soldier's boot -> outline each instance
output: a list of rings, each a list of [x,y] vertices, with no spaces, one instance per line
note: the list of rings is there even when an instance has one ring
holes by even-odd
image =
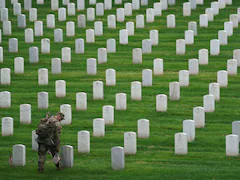
[[[59,161],[57,164],[54,165],[56,166],[58,171],[62,170],[61,169],[61,166]]]
[[[40,161],[38,161],[38,171],[39,173],[43,173],[44,168],[44,164]]]

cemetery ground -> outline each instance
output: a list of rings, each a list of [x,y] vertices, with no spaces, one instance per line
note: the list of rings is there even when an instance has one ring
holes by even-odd
[[[12,36],[3,36],[1,45],[4,50],[4,61],[0,64],[0,68],[11,68],[11,85],[0,85],[0,92],[5,91],[11,92],[11,108],[0,109],[0,119],[11,116],[14,120],[14,134],[10,136],[0,136],[0,179],[116,179],[239,179],[240,157],[226,157],[225,136],[232,133],[232,122],[238,120],[240,116],[240,83],[239,73],[235,76],[228,76],[228,86],[221,89],[221,100],[216,102],[215,111],[211,113],[206,113],[205,128],[196,128],[196,140],[188,143],[188,155],[174,155],[174,134],[182,131],[182,120],[193,119],[193,108],[197,106],[203,106],[203,96],[208,94],[209,83],[217,81],[217,71],[227,69],[227,59],[232,59],[234,49],[240,49],[240,29],[235,27],[233,35],[228,37],[228,44],[221,47],[220,55],[216,56],[209,55],[209,65],[199,65],[199,75],[190,75],[190,86],[181,88],[181,99],[177,101],[168,101],[168,107],[167,112],[156,112],[156,94],[165,94],[169,97],[169,82],[178,81],[178,71],[188,68],[188,60],[192,58],[198,58],[198,50],[204,48],[210,50],[210,39],[218,39],[218,31],[224,29],[224,22],[229,20],[229,14],[237,14],[237,9],[240,5],[240,1],[233,0],[233,4],[221,9],[218,15],[214,16],[214,21],[209,22],[208,28],[199,28],[199,15],[205,13],[205,9],[209,7],[212,1],[205,0],[204,5],[198,5],[196,10],[192,10],[191,16],[183,17],[182,12],[183,0],[177,0],[176,4],[163,11],[161,16],[156,16],[153,23],[145,23],[145,29],[135,29],[135,36],[129,36],[128,45],[119,45],[119,30],[124,29],[126,22],[131,21],[136,22],[136,15],[145,13],[147,8],[152,7],[155,1],[149,0],[148,6],[141,6],[140,10],[133,11],[133,16],[126,16],[124,22],[117,22],[117,29],[107,29],[107,15],[116,13],[116,9],[122,7],[125,1],[120,5],[113,5],[113,9],[104,11],[104,16],[96,16],[96,20],[102,21],[104,28],[102,36],[95,36],[95,43],[91,44],[85,42],[85,54],[75,54],[75,39],[86,37],[85,33],[86,29],[94,29],[94,21],[86,21],[86,28],[77,28],[77,15],[86,13],[86,8],[96,6],[85,3],[85,10],[76,12],[76,16],[68,16],[66,21],[61,22],[57,20],[57,11],[51,11],[50,1],[45,0],[44,5],[38,5],[33,1],[32,6],[38,9],[38,20],[43,21],[44,33],[42,37],[34,37],[34,43],[26,44],[24,40],[24,29],[17,28],[17,18],[13,14],[13,8],[9,1],[5,1],[8,8],[9,18],[12,23]],[[45,163],[45,169],[43,174],[37,173],[37,166],[38,156],[36,151],[32,151],[32,132],[36,127],[40,120],[48,111],[55,113],[59,111],[62,104],[70,104],[72,108],[72,125],[64,125],[61,134],[61,145],[71,145],[74,149],[74,166],[57,172],[49,154]],[[125,156],[125,168],[119,172],[111,169],[111,148],[115,146],[124,146],[124,132],[137,132],[137,123],[138,119],[148,119],[150,123],[150,137],[146,139],[137,138],[137,154]],[[105,125],[105,137],[93,137],[93,119],[102,117],[102,106],[107,105],[115,106],[115,94],[121,92],[127,93],[127,110],[123,111],[114,110],[114,125]],[[131,101],[131,81],[142,81],[142,69],[153,69],[153,62],[154,58],[162,58],[164,62],[164,74],[160,76],[153,75],[153,87],[142,87],[142,101]],[[97,58],[97,49],[106,46],[106,40],[110,38],[116,39],[116,53],[107,53],[107,63],[97,65],[97,75],[87,75],[86,68],[86,58]],[[142,64],[132,64],[132,48],[142,48],[142,39],[149,39],[149,32],[149,31],[156,28],[159,32],[159,44],[152,47],[152,53],[143,55]],[[186,55],[176,55],[176,39],[184,39],[184,31],[188,29],[189,21],[196,21],[198,25],[198,34],[193,45],[186,45]],[[12,152],[12,146],[16,144],[24,144],[26,148],[26,165],[22,167],[13,167],[9,165],[9,156]],[[51,74],[51,59],[56,57],[61,58],[61,51],[63,47],[71,47],[71,63],[62,63],[62,74]],[[90,154],[79,154],[77,147],[77,133],[82,130],[90,131]],[[54,29],[46,28],[46,14],[55,14],[57,28],[63,29],[63,43],[54,43]],[[32,120],[31,124],[20,124],[19,108],[20,104],[31,104]],[[104,100],[93,100],[93,87],[92,82],[100,79],[104,84]],[[76,111],[76,95],[79,91],[87,93],[87,111]],[[49,109],[38,109],[37,93],[43,91],[48,92],[49,100]],[[66,80],[66,98],[57,98],[55,94],[55,80]],[[116,86],[106,86],[105,77],[105,71],[108,67],[116,70]],[[24,74],[14,74],[14,61],[14,57],[24,57]],[[38,85],[38,68],[48,68],[48,85]],[[39,47],[39,63],[29,63],[28,51],[31,46]],[[10,37],[18,38],[18,53],[8,53],[8,41]],[[51,42],[51,52],[47,54],[41,54],[41,38],[49,38]],[[66,37],[66,24],[69,20],[75,22],[75,37]],[[168,14],[176,14],[176,28],[167,28],[166,18]],[[23,10],[22,4],[22,13],[26,15],[27,28],[34,28],[34,22],[28,22],[28,11]],[[60,0],[60,7],[67,7],[62,5]]]

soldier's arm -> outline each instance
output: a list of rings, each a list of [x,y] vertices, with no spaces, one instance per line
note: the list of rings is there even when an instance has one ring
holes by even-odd
[[[60,135],[62,127],[60,123],[55,123],[56,127],[55,134],[55,143],[57,151],[58,152],[59,152],[60,146]]]

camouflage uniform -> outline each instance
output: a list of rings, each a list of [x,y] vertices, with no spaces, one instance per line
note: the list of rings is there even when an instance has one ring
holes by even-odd
[[[39,158],[38,163],[38,171],[41,172],[43,171],[44,167],[44,163],[46,158],[46,154],[48,150],[50,151],[53,157],[54,157],[55,154],[59,152],[60,146],[60,135],[62,127],[59,121],[53,116],[52,115],[49,119],[49,123],[50,122],[52,126],[51,129],[52,129],[50,135],[49,133],[49,137],[44,138],[38,137],[36,141],[37,141],[39,146],[38,151]],[[58,169],[60,168],[59,165],[59,163],[58,163],[54,165],[56,165]]]

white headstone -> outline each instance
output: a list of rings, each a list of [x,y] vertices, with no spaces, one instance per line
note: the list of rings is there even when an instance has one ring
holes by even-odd
[[[66,36],[71,37],[75,36],[75,23],[72,21],[70,21],[66,23]]]
[[[90,132],[85,130],[81,130],[83,131],[79,131],[78,134],[78,153],[89,153],[90,151]]]
[[[61,74],[61,59],[59,58],[52,58],[51,61],[51,73],[54,74]]]
[[[232,76],[236,76],[237,74],[238,67],[237,66],[237,60],[235,59],[230,59],[228,60],[227,61],[227,69],[228,75]]]
[[[180,70],[179,73],[179,82],[180,86],[189,86],[189,71],[187,70]]]
[[[124,45],[127,44],[128,44],[128,30],[124,29],[121,29],[119,32],[119,43]]]
[[[103,118],[95,118],[93,121],[93,136],[96,137],[104,137],[105,135],[105,123]]]
[[[48,85],[48,69],[44,68],[40,68],[39,70],[38,68],[38,85]]]
[[[32,46],[34,47],[30,47],[29,50],[29,62],[32,63],[37,63],[39,60],[39,52],[38,47]]]
[[[201,128],[205,127],[205,115],[204,108],[199,106],[198,107],[194,107],[193,110],[193,119],[195,123],[195,127],[197,128]]]
[[[3,117],[2,120],[2,136],[9,136],[13,135],[13,129],[14,131],[13,127],[13,124],[14,122],[12,117]]]
[[[29,9],[29,21],[32,22],[36,21],[37,19],[37,9],[36,8],[33,8]]]
[[[105,74],[106,78],[106,86],[115,86],[116,84],[116,71],[113,69],[107,69]]]
[[[0,45],[0,63],[3,63],[3,49]],[[1,84],[1,80],[0,82]]]
[[[124,169],[125,165],[125,159],[124,152],[124,148],[120,147],[121,146],[117,146],[112,148],[111,149],[111,157],[112,169],[115,170],[119,170]]]
[[[112,8],[112,0],[104,0],[104,6],[105,10],[111,10]]]
[[[48,92],[39,92],[38,95],[38,109],[48,109],[49,104],[48,99]]]
[[[186,46],[185,39],[177,39],[176,42],[176,54],[179,55],[184,55],[186,51]]]
[[[105,48],[98,48],[98,64],[102,64],[107,62],[107,49]]]
[[[115,15],[109,15],[107,16],[108,28],[113,29],[117,28],[116,27],[116,19]]]
[[[59,80],[55,81],[55,91],[56,97],[61,98],[66,96],[66,82],[63,80]]]
[[[13,146],[12,151],[12,165],[15,166],[25,166],[26,162],[26,146],[21,144],[17,144]]]
[[[185,33],[185,44],[189,44],[187,45],[191,44],[194,44],[194,32],[191,30],[186,30]]]
[[[87,29],[86,32],[86,43],[94,43],[95,41],[95,34],[93,29]]]
[[[73,147],[69,145],[64,145],[66,146],[62,146],[61,149],[61,164],[63,168],[69,168],[73,167],[74,161],[74,151]]]
[[[196,0],[189,0],[189,1],[191,5],[191,9],[196,9],[197,7]]]
[[[226,5],[232,5],[232,0],[225,0]]]
[[[3,30],[3,35],[11,36],[10,35],[12,34],[12,30],[11,21],[4,21],[2,26]]]
[[[47,17],[47,28],[55,28],[55,15],[53,14],[48,14]]]
[[[208,55],[209,57],[208,53],[208,49],[200,49],[198,52],[198,54],[199,64],[204,65],[204,64],[208,64]]]
[[[32,0],[24,0],[24,10],[28,10],[26,11],[30,10],[31,7],[32,9]]]
[[[43,22],[41,21],[35,21],[34,24],[34,30],[35,36],[43,36]]]
[[[188,142],[191,142],[195,140],[195,121],[191,120],[184,120],[183,123],[183,132],[187,134],[187,138]]]
[[[114,124],[114,107],[110,105],[106,105],[102,107],[102,117],[104,120],[105,124]]]
[[[216,1],[212,2],[211,3],[211,8],[213,8],[213,13],[214,15],[218,15],[219,13],[219,3]]]
[[[170,82],[169,85],[169,97],[170,101],[180,100],[180,86],[179,82]]]
[[[27,124],[31,124],[31,105],[29,104],[21,104],[20,107],[20,123]]]
[[[147,6],[148,4],[148,0],[141,0],[141,6]]]
[[[224,22],[224,31],[225,29],[227,31],[227,35],[230,36],[234,35],[233,34],[233,23],[230,21],[226,22]]]
[[[160,2],[155,2],[153,5],[154,11],[154,15],[157,16],[162,16],[162,6]]]
[[[199,19],[199,25],[200,27],[204,27],[207,28],[208,26],[208,15],[206,14],[200,14]]]
[[[5,0],[0,0],[0,9],[3,8],[7,7],[6,6],[6,4]]]
[[[203,5],[204,4],[204,0],[196,0],[196,4],[199,4]]]
[[[150,54],[152,51],[152,43],[151,39],[146,39],[142,40],[142,53],[145,54]]]
[[[167,28],[175,28],[176,26],[175,15],[174,14],[170,14],[168,15],[167,16]]]
[[[203,98],[203,102],[204,112],[214,112],[215,110],[215,104],[214,95],[204,95]]]
[[[0,71],[1,72],[0,75],[1,80],[0,81],[2,85],[10,85],[11,83],[11,69],[9,68],[1,68]]]
[[[237,28],[238,26],[238,14],[230,14],[229,18],[230,20],[233,24],[233,28]]]
[[[1,9],[0,10],[0,16],[1,14],[0,18],[1,22],[6,21],[8,21],[8,8],[3,8]]]
[[[59,0],[51,0],[51,10],[54,11],[58,10],[59,6]]]
[[[232,122],[232,134],[234,134],[240,136],[240,121],[236,121]],[[239,141],[240,141],[240,140],[239,139]]]
[[[86,18],[84,14],[80,14],[80,16],[79,14],[77,20],[78,18],[78,27],[81,28],[85,28],[86,26]]]
[[[117,15],[117,22],[124,22],[125,19],[124,8],[117,8],[116,17]]]
[[[16,15],[20,15],[21,13],[21,4],[19,3],[14,3],[13,6],[13,14]]]
[[[85,47],[84,43],[84,39],[82,38],[77,38],[79,39],[75,39],[75,53],[78,54],[84,54]]]
[[[154,46],[158,45],[159,41],[158,30],[150,30],[150,39],[152,43],[153,47]]]
[[[140,0],[132,0],[132,9],[135,10],[139,10],[140,8]]]
[[[97,3],[96,6],[96,16],[104,16],[104,4],[102,3]]]
[[[209,94],[214,96],[215,101],[219,101],[220,99],[220,85],[217,83],[210,83],[209,86]]]
[[[136,28],[144,28],[144,15],[143,15],[139,14],[141,15],[136,15]]]
[[[163,94],[158,94],[156,97],[156,111],[161,112],[166,112],[167,110],[167,95]]]
[[[136,154],[137,150],[137,149],[136,133],[135,132],[125,132],[124,135],[124,153],[127,154]]]
[[[24,59],[21,57],[18,57],[14,58],[14,73],[17,74],[23,74],[24,72]]]
[[[36,135],[36,130],[33,130],[32,133],[32,150],[34,151],[38,151],[39,146],[37,142],[36,141],[36,140],[38,137],[37,133]]]
[[[115,97],[116,101],[115,99],[116,103],[116,106],[115,104],[116,110],[126,110],[127,108],[127,94],[123,93],[117,93]]]
[[[93,99],[96,100],[103,100],[104,98],[104,91],[103,82],[101,81],[94,81],[93,84]]]
[[[58,28],[59,29],[54,29],[54,43],[58,43],[63,42],[63,30]]]
[[[183,16],[191,16],[191,4],[188,2],[184,2],[183,5]]]
[[[41,40],[41,53],[45,54],[49,54],[50,52],[50,39],[46,38],[42,39]]]
[[[220,53],[220,41],[217,39],[212,39],[210,42],[210,55],[219,55]]]
[[[197,75],[199,72],[199,68],[198,59],[189,59],[188,64],[188,68],[190,76],[191,75]]]
[[[10,38],[9,41],[9,52],[12,53],[17,53],[18,51],[18,39],[16,38]]]
[[[97,73],[97,63],[95,58],[88,58],[87,61],[87,74],[90,75],[96,75]]]
[[[89,0],[89,5],[93,5],[96,4],[96,0]]]
[[[153,65],[154,63],[153,67],[154,75],[163,75],[164,70],[163,59],[157,58],[153,60],[155,61],[154,62]]]
[[[132,51],[132,60],[133,64],[141,64],[142,62],[142,49],[140,48],[134,48]]]
[[[175,155],[184,155],[188,153],[188,147],[187,134],[182,132],[178,133],[176,133],[174,137],[175,145]]]
[[[68,16],[75,16],[76,14],[76,10],[75,3],[69,3],[67,4]]]
[[[63,63],[67,63],[71,62],[71,48],[67,47],[63,47],[61,50],[61,59]]]
[[[66,20],[66,8],[62,7],[63,8],[59,8],[58,11],[58,21],[61,21],[59,22],[64,21]]]
[[[132,16],[132,4],[130,3],[124,3],[124,15],[127,16]]]
[[[115,53],[116,51],[116,40],[111,38],[112,39],[108,39],[107,42],[107,52],[110,53]]]
[[[64,115],[64,120],[61,121],[61,124],[66,125],[68,125],[72,123],[72,112],[71,105],[69,104],[62,104],[60,107],[60,112],[62,112],[65,116]]]
[[[77,10],[84,10],[85,8],[85,0],[77,0]]]
[[[134,34],[134,22],[127,22],[126,24],[126,28],[128,31],[128,36],[133,36]]]
[[[228,85],[228,72],[225,70],[221,70],[217,72],[217,83],[218,83],[220,87],[227,87]]]
[[[122,4],[122,0],[116,0],[114,1],[115,5],[117,5]]]
[[[167,10],[168,8],[168,0],[160,0],[160,2],[162,6],[162,10]]]
[[[95,36],[102,36],[103,34],[103,23],[100,21],[95,21],[94,24],[94,28]]]
[[[149,121],[150,120],[145,119],[142,119],[138,120],[138,138],[149,138],[150,134]]]
[[[141,82],[137,81],[133,81],[132,83],[131,81],[131,100],[140,101],[142,100],[142,86]]]
[[[233,59],[236,59],[237,61],[238,67],[240,67],[240,49],[237,49],[233,50]]]
[[[147,23],[151,23],[154,22],[154,9],[152,8],[147,8],[146,11],[146,21]]]
[[[10,108],[11,106],[11,93],[7,91],[3,91],[1,92],[0,93],[0,108]]]
[[[226,156],[239,156],[239,136],[234,134],[229,134],[231,135],[227,135],[226,138]]]
[[[94,21],[95,19],[95,9],[93,8],[87,8],[87,21]]]
[[[37,2],[35,3],[40,4],[44,4],[44,0],[37,0]]]
[[[87,94],[84,92],[78,92],[76,95],[76,109],[79,110],[87,110]]]
[[[219,9],[224,9],[226,6],[226,0],[218,0],[219,5]]]
[[[227,45],[228,44],[228,40],[227,31],[225,30],[222,30],[218,31],[218,38],[220,42],[220,45]]]
[[[205,11],[205,15],[206,13],[208,17],[208,21],[214,21],[214,12],[213,8],[206,8]]]
[[[146,69],[142,70],[142,86],[152,86],[152,70],[150,69]]]

